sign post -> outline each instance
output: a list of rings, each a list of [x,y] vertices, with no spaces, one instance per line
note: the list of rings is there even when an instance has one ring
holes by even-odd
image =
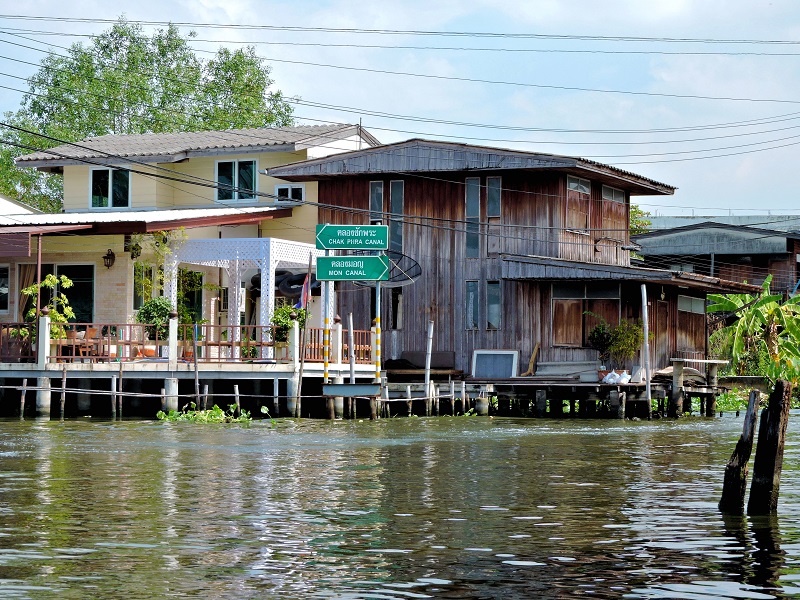
[[[390,267],[388,257],[381,255],[376,256],[326,256],[317,258],[317,280],[322,281],[388,281]]]

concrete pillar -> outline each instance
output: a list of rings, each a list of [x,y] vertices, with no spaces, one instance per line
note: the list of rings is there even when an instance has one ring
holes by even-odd
[[[683,374],[684,360],[673,360],[673,374],[672,387],[668,412],[668,416],[673,417],[678,417],[682,415],[684,407],[684,388],[683,390],[684,381]]]
[[[280,407],[279,400],[279,379],[275,376],[272,381],[273,405],[273,416],[275,417],[279,416]]]
[[[41,377],[37,379],[37,385],[38,389],[36,395],[36,416],[49,419],[51,412],[51,383],[49,377]]]
[[[611,416],[616,418],[623,419],[625,418],[625,413],[626,395],[624,392],[620,392],[616,390],[609,391],[609,403],[611,411]]]
[[[344,415],[344,398],[340,396],[334,397],[334,411],[336,419],[342,419]],[[334,384],[343,384],[345,379],[341,376],[334,377]],[[338,325],[339,329],[341,329],[341,325]]]
[[[164,387],[165,391],[164,402],[161,409],[165,412],[169,412],[171,410],[178,410],[179,406],[178,389],[178,378],[166,378],[164,381]]]
[[[295,416],[296,406],[296,399],[298,386],[298,382],[296,378],[291,378],[286,380],[287,412],[289,417]]]
[[[169,315],[168,344],[168,359],[169,369],[173,371],[177,369],[178,349],[178,315],[176,311],[172,311]]]
[[[547,408],[547,399],[545,390],[536,390],[535,394],[536,394],[535,406],[536,410],[535,413],[537,417],[542,417],[546,416]]]
[[[714,417],[716,414],[716,401],[717,397],[715,393],[714,395],[709,396],[706,400],[706,409],[705,416],[710,417]]]

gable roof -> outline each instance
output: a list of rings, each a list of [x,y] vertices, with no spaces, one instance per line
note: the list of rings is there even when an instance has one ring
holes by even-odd
[[[343,176],[372,175],[382,173],[414,173],[515,170],[555,170],[593,179],[625,189],[636,195],[655,194],[674,194],[675,187],[610,166],[582,158],[423,139],[412,139],[406,141],[299,162],[267,169],[266,174],[274,177],[292,181],[318,180]]]
[[[780,255],[788,252],[787,239],[800,239],[800,234],[784,231],[779,231],[757,227],[749,227],[713,222],[702,222],[669,229],[661,229],[631,237],[641,247],[640,254],[645,256],[695,255],[718,254],[750,255],[755,254]]]
[[[101,161],[105,164],[124,164],[126,159],[135,158],[140,162],[164,163],[181,161],[196,156],[203,156],[270,151],[293,151],[340,140],[358,135],[371,144],[379,144],[378,140],[358,125],[335,124],[331,125],[311,125],[214,131],[205,131],[119,135],[107,135],[89,138],[76,143],[66,143],[47,150],[18,157],[15,162],[20,167],[49,168],[80,164],[93,160]]]

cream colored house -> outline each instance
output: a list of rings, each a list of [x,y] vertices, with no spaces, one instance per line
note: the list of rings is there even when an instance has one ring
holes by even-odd
[[[5,272],[8,283],[4,302],[0,296],[0,321],[22,320],[21,289],[36,279],[37,252],[41,249],[42,273],[67,274],[76,284],[67,294],[80,322],[130,322],[142,297],[135,284],[134,267],[137,235],[182,229],[182,233],[173,236],[197,240],[275,238],[313,245],[317,213],[317,183],[294,184],[263,175],[261,171],[276,166],[377,145],[379,141],[357,125],[320,125],[239,130],[109,136],[92,138],[19,157],[16,166],[62,174],[64,186],[63,214],[7,215],[0,216],[0,280]],[[247,290],[257,269],[241,273],[240,282],[228,282],[224,270],[208,264],[190,268],[203,274],[203,283],[221,287]],[[222,292],[205,289],[197,299],[204,318],[213,323],[225,323],[229,320]],[[239,320],[249,320],[255,313],[256,294],[244,294],[238,303],[243,312]],[[223,247],[236,249],[235,241]]]

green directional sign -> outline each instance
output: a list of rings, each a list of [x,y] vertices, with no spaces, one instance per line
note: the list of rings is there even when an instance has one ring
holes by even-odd
[[[374,250],[384,250],[388,248],[388,225],[340,225],[325,224],[316,226],[316,249],[351,249]]]
[[[389,259],[383,255],[376,256],[351,256],[317,257],[317,279],[321,281],[384,281],[388,279],[389,271]]]

